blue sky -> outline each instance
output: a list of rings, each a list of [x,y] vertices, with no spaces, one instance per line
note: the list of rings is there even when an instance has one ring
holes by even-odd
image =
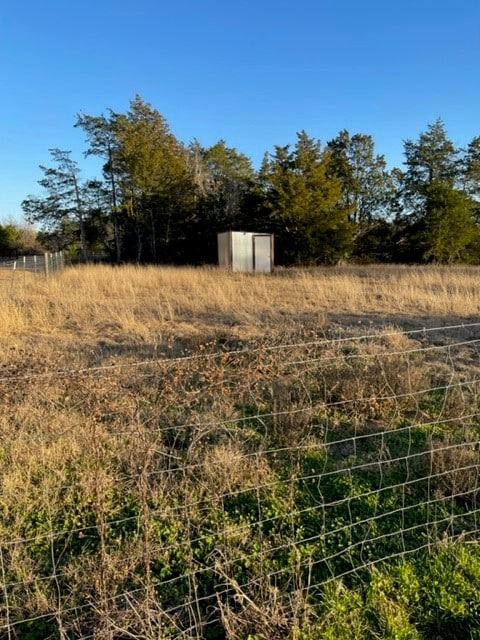
[[[83,161],[84,139],[82,131],[73,128],[77,112],[97,115],[110,109],[125,112],[136,93],[156,107],[169,122],[173,134],[186,143],[196,138],[207,147],[221,138],[259,164],[264,152],[295,140],[296,131],[303,130],[326,143],[342,129],[373,135],[378,153],[384,154],[390,167],[402,165],[403,139],[414,139],[440,116],[452,140],[461,147],[480,134],[480,2],[473,0],[404,0],[400,2],[369,0],[239,0],[235,2],[179,0],[169,2],[142,0],[135,2],[90,0],[79,3],[47,0],[8,1],[0,11],[0,221],[22,219],[21,202],[27,195],[43,193],[37,183],[42,175],[37,165],[50,163],[49,147],[71,150],[86,178],[98,173],[95,163]]]

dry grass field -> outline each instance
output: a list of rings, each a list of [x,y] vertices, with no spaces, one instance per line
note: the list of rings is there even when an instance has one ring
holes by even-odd
[[[11,344],[19,337],[23,343],[32,338],[36,343],[55,338],[76,350],[84,344],[94,345],[101,341],[116,343],[161,345],[170,339],[185,336],[213,337],[223,335],[241,340],[306,331],[323,330],[334,323],[346,327],[357,324],[413,326],[417,327],[449,324],[478,319],[480,308],[480,267],[414,267],[394,266],[344,267],[309,270],[281,270],[273,275],[257,275],[233,274],[216,269],[90,266],[66,270],[49,279],[21,273],[0,272],[0,336]]]
[[[0,272],[0,640],[97,639],[314,640],[321,638],[445,638],[460,628],[465,637],[479,629],[480,559],[472,551],[480,520],[479,473],[480,267],[343,267],[309,270],[280,270],[270,276],[233,274],[210,268],[88,266],[66,269],[48,278]],[[386,563],[433,547],[441,540],[441,560],[383,568]],[[447,544],[459,538],[470,545],[453,552]],[[430,583],[447,590],[439,596]]]

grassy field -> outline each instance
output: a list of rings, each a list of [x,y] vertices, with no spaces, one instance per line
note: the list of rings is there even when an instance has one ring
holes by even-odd
[[[281,270],[269,276],[232,274],[215,269],[92,266],[67,269],[47,279],[19,273],[0,273],[0,395],[0,639],[80,638],[123,639],[298,640],[372,638],[420,639],[480,636],[480,552],[477,548],[478,520],[480,333],[480,267],[344,267],[310,270]]]
[[[282,270],[271,276],[232,274],[215,269],[124,267],[93,266],[67,270],[55,277],[47,280],[23,273],[1,272],[3,287],[0,292],[3,298],[0,320],[0,335],[11,337],[15,335],[40,337],[53,334],[63,339],[91,343],[100,340],[158,342],[164,336],[209,336],[224,333],[237,338],[261,337],[299,331],[302,327],[308,330],[318,330],[332,323],[351,324],[355,322],[415,326],[442,324],[477,317],[479,311],[480,267],[346,267],[312,270]]]

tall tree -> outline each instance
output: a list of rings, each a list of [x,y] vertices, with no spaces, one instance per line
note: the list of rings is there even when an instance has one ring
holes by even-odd
[[[30,196],[22,202],[22,207],[28,222],[40,222],[45,229],[52,229],[60,225],[67,220],[75,225],[78,230],[81,251],[83,260],[88,261],[88,251],[86,233],[86,219],[90,211],[90,189],[87,184],[81,183],[79,166],[70,156],[71,152],[58,149],[51,149],[50,152],[56,167],[39,166],[45,176],[39,182],[46,192],[46,196],[42,197]]]
[[[187,151],[171,132],[165,118],[155,109],[137,95],[131,102],[129,112],[117,116],[116,127],[119,145],[116,159],[123,196],[123,204],[135,230],[137,248],[135,257],[138,261],[142,258],[144,243],[148,243],[150,251],[150,258],[155,261],[173,258],[172,246],[184,233],[182,225],[191,210],[194,191],[192,174]]]
[[[103,115],[93,116],[81,113],[77,115],[77,120],[74,126],[82,128],[86,133],[89,146],[85,153],[86,156],[93,155],[103,158],[104,162],[103,169],[104,177],[108,186],[110,216],[113,224],[116,261],[120,263],[122,256],[122,248],[119,212],[120,195],[119,190],[119,178],[116,159],[119,145],[117,130],[117,121],[118,115],[110,109],[108,117]]]
[[[466,259],[471,245],[477,242],[478,231],[474,218],[474,203],[465,189],[467,183],[474,178],[475,169],[474,144],[470,150],[470,160],[460,158],[460,152],[448,137],[443,121],[439,119],[434,123],[427,126],[427,130],[420,135],[417,141],[408,140],[404,143],[406,169],[403,182],[404,188],[404,201],[411,211],[410,242],[417,242],[424,258],[442,262],[451,262]]]
[[[274,153],[264,159],[260,174],[264,185],[272,228],[278,237],[283,260],[288,263],[333,263],[347,254],[351,247],[352,227],[349,221],[350,208],[342,202],[342,193],[340,181],[330,175],[331,160],[329,151],[322,151],[320,142],[310,137],[303,131],[298,133],[295,148],[291,150],[289,145],[281,147],[277,146]]]
[[[469,144],[463,155],[462,161],[463,183],[463,189],[476,200],[480,200],[480,136],[475,136]]]
[[[479,235],[477,226],[473,216],[473,210],[474,204],[471,198],[465,193],[444,182],[434,181],[428,186],[427,193],[423,235],[424,253],[425,259],[438,262],[449,263],[468,260],[469,248],[478,243]]]
[[[376,153],[373,138],[369,135],[357,133],[351,136],[347,130],[342,130],[337,137],[326,143],[331,155],[331,173],[340,180],[342,187],[342,196],[345,206],[352,209],[351,219],[354,224],[364,224],[390,216],[394,192],[394,185],[392,177],[388,170],[384,156]]]
[[[410,206],[413,213],[422,216],[425,211],[426,199],[428,195],[429,186],[434,182],[448,185],[453,187],[458,177],[459,166],[458,161],[459,152],[447,135],[444,124],[440,118],[435,123],[429,124],[426,131],[421,133],[417,141],[407,140],[404,143],[405,164],[407,168],[404,175],[404,191],[406,204]]]

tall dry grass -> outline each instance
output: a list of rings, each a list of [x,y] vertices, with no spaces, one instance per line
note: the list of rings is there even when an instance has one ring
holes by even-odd
[[[401,510],[409,500],[429,501],[429,524],[453,513],[453,499],[458,492],[471,510],[476,507],[479,453],[472,443],[477,435],[469,415],[479,412],[480,400],[475,380],[478,369],[477,343],[431,351],[425,336],[395,334],[397,326],[437,326],[477,318],[480,288],[478,268],[351,268],[281,271],[270,276],[233,274],[214,269],[91,266],[66,270],[47,279],[20,276],[0,289],[0,400],[0,638],[101,638],[106,640],[208,637],[208,625],[215,624],[218,638],[300,638],[298,627],[316,616],[308,591],[325,577],[308,564],[344,547],[356,530],[362,541],[383,533],[370,531],[367,516],[380,517],[382,508]],[[398,504],[371,504],[369,493],[418,478],[426,481],[398,493]],[[350,492],[351,466],[366,465],[360,484]],[[330,530],[344,523],[348,533],[336,540]],[[417,541],[398,537],[392,542],[414,547]],[[351,342],[328,342],[337,335],[354,337]],[[366,332],[375,335],[371,341],[354,340]],[[472,524],[466,516],[460,523],[465,529]]]
[[[122,267],[88,266],[68,269],[48,279],[25,277],[19,271],[13,279],[0,281],[0,335],[5,337],[39,335],[88,341],[100,338],[116,340],[148,340],[174,332],[195,335],[224,330],[239,337],[252,337],[287,330],[294,323],[320,326],[332,319],[346,321],[383,317],[386,322],[426,319],[446,321],[476,317],[480,309],[480,267],[408,267],[402,266],[343,267],[309,270],[282,270],[272,275],[233,274],[213,268]]]

